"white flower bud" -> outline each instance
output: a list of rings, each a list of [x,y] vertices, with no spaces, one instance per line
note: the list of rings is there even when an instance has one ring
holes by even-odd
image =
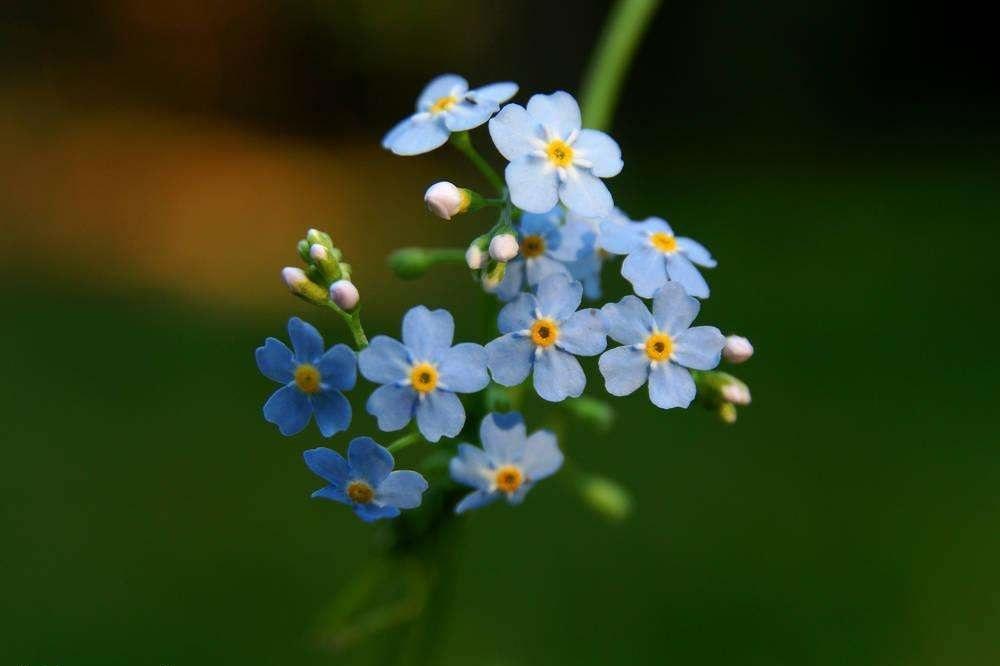
[[[304,285],[310,281],[305,273],[301,268],[293,267],[286,267],[281,270],[282,278],[289,289],[293,292],[299,292]]]
[[[744,383],[737,381],[733,381],[723,386],[721,390],[721,394],[724,400],[732,404],[744,406],[750,404],[751,400],[751,395],[749,389]]]
[[[469,207],[471,200],[467,191],[459,188],[447,181],[442,181],[434,184],[426,191],[424,199],[429,211],[435,215],[445,220],[449,220],[454,216],[466,211]]]
[[[325,261],[329,258],[329,253],[323,245],[317,244],[311,244],[309,251],[310,258],[317,263]]]
[[[736,364],[742,363],[749,359],[754,353],[754,348],[748,339],[744,337],[736,335],[731,335],[726,338],[725,345],[722,352],[723,356],[728,362]]]
[[[484,254],[480,248],[474,243],[469,246],[464,257],[469,268],[476,271],[482,267],[485,259]]]
[[[329,290],[330,298],[337,306],[346,311],[351,311],[357,306],[360,296],[357,288],[350,280],[341,279],[332,283]]]
[[[489,249],[490,256],[497,261],[506,262],[511,260],[518,255],[519,246],[515,237],[511,234],[501,234],[492,238],[490,242]]]

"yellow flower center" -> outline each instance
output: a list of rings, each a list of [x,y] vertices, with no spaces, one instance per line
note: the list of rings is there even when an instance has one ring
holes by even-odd
[[[551,163],[558,167],[568,167],[573,163],[574,151],[572,147],[561,139],[553,139],[547,145],[545,151],[547,157]]]
[[[294,376],[295,383],[302,392],[309,394],[313,394],[319,392],[321,388],[321,377],[317,368],[310,364],[301,364],[295,369]]]
[[[655,232],[650,237],[650,242],[655,248],[664,253],[671,253],[677,250],[677,242],[674,236],[665,232]]]
[[[414,389],[421,393],[428,393],[436,388],[438,381],[438,371],[431,363],[418,363],[411,368],[410,375],[410,382]]]
[[[516,465],[505,465],[498,468],[495,473],[494,483],[497,489],[505,493],[514,493],[522,484],[524,480],[522,471]]]
[[[430,113],[435,114],[435,115],[446,111],[455,105],[459,101],[454,95],[449,95],[440,98],[431,105],[430,109]]]
[[[523,238],[520,245],[520,253],[526,258],[531,258],[536,257],[544,253],[546,246],[544,238],[538,235],[528,235]]]
[[[552,320],[548,318],[543,318],[535,321],[532,325],[530,331],[532,342],[540,347],[549,347],[555,343],[559,334],[559,329],[556,323]]]
[[[353,502],[361,504],[366,504],[372,501],[374,497],[374,491],[370,485],[364,481],[360,480],[355,480],[350,483],[346,489],[346,493]]]
[[[673,343],[672,339],[668,334],[662,333],[654,333],[648,337],[645,343],[645,352],[649,359],[653,361],[662,361],[669,360],[672,354],[673,348]]]

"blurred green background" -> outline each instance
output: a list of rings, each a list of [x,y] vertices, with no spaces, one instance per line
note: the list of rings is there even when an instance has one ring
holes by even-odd
[[[519,510],[499,506],[467,517],[457,543],[455,602],[441,622],[437,664],[987,664],[1000,662],[1000,439],[996,422],[998,242],[998,90],[987,53],[989,25],[960,7],[925,9],[899,3],[719,2],[663,6],[629,76],[613,131],[623,147],[627,168],[611,182],[616,201],[636,218],[658,213],[711,248],[719,261],[701,320],[751,337],[759,353],[737,372],[752,388],[755,403],[729,428],[701,410],[659,412],[641,394],[615,402],[620,422],[611,437],[572,428],[563,444],[580,464],[627,483],[638,500],[632,520],[613,526],[587,511],[559,478],[539,486]],[[484,214],[444,223],[422,212],[421,192],[436,179],[481,184],[449,150],[407,160],[383,154],[377,143],[431,75],[454,69],[478,83],[511,78],[528,94],[577,86],[608,6],[604,3],[331,2],[105,0],[101,2],[14,2],[0,19],[0,347],[6,352],[0,387],[2,562],[0,581],[0,662],[14,664],[312,664],[361,662],[365,650],[331,653],[316,638],[318,619],[377,549],[371,529],[337,506],[307,499],[319,483],[301,464],[301,450],[322,444],[316,429],[285,440],[258,411],[273,387],[253,366],[252,349],[296,312],[319,324],[330,342],[348,339],[339,322],[288,297],[277,276],[306,227],[328,229],[355,265],[370,330],[396,334],[404,309],[418,303],[465,313],[477,301],[461,267],[446,267],[416,283],[401,283],[384,268],[384,255],[399,245],[463,245],[491,222]],[[355,391],[354,432],[378,434],[362,407],[370,387]],[[477,323],[459,315],[459,332],[469,340]]]

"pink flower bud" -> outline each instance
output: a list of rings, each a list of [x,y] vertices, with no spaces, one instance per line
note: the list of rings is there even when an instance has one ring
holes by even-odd
[[[282,278],[289,289],[293,292],[299,292],[305,283],[309,282],[308,278],[305,273],[301,268],[293,267],[284,267],[281,272]]]
[[[327,260],[329,257],[329,251],[322,245],[318,244],[314,244],[310,246],[309,254],[314,262],[321,262]]]
[[[742,363],[749,359],[754,353],[754,348],[748,339],[744,337],[736,335],[731,335],[726,338],[725,345],[722,352],[723,356],[728,362],[736,364]]]
[[[483,266],[484,260],[484,254],[480,248],[475,244],[470,245],[465,254],[465,259],[469,268],[473,270],[478,270]]]
[[[735,381],[724,385],[721,390],[721,394],[724,400],[730,403],[743,406],[751,403],[751,395],[748,387],[741,382]]]
[[[442,181],[432,185],[426,192],[424,199],[429,211],[435,215],[445,220],[449,220],[454,216],[468,210],[470,203],[470,195],[463,189],[457,188],[453,183]]]
[[[347,311],[351,311],[357,306],[360,297],[359,292],[355,285],[350,280],[340,279],[331,284],[329,291],[331,301],[343,310]]]
[[[489,252],[491,257],[497,261],[505,262],[511,260],[518,255],[519,246],[515,237],[511,234],[501,234],[492,238],[489,245]]]

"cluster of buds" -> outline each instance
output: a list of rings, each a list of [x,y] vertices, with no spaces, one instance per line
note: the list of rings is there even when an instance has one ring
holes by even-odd
[[[326,305],[329,301],[345,312],[350,312],[358,306],[360,296],[357,288],[351,280],[351,266],[343,260],[341,251],[333,245],[331,237],[324,232],[310,228],[304,239],[300,240],[297,246],[299,256],[306,264],[306,268],[286,267],[282,270],[282,278],[291,292],[304,300],[316,305]]]
[[[716,371],[698,373],[695,378],[701,403],[717,413],[718,417],[725,423],[734,423],[737,419],[737,408],[751,404],[751,393],[746,383],[728,373]],[[736,335],[728,335],[721,355],[728,363],[737,364],[745,362],[754,354],[754,348],[747,338]]]

